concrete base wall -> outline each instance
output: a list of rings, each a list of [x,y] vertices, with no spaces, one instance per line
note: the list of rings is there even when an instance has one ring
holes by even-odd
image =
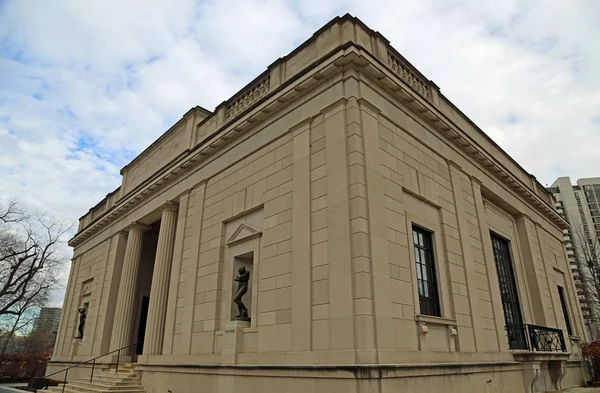
[[[555,386],[547,363],[540,363],[538,378],[534,379],[530,363],[512,362],[492,363],[417,364],[369,366],[256,366],[196,365],[136,364],[135,369],[141,377],[146,393],[164,393],[169,390],[174,393],[196,392],[267,393],[271,392],[306,393],[332,392],[369,393],[414,392],[451,393],[477,392],[496,393],[526,393],[554,391]],[[580,386],[590,378],[584,362],[572,361],[566,364],[561,383],[563,389]],[[69,370],[67,381],[90,377],[91,366],[83,365]],[[47,374],[61,370],[75,363],[65,362],[53,362],[48,365]],[[96,364],[96,370],[107,368],[108,364]],[[59,373],[51,378],[62,380],[65,373]]]
[[[591,375],[588,367],[586,361],[573,361],[567,363],[565,374],[562,380],[562,384],[563,388],[578,386],[582,386],[585,381],[591,380]]]
[[[243,367],[229,366],[223,367],[139,365],[135,369],[141,371],[143,385],[147,393],[162,393],[168,390],[174,393],[202,391],[207,392],[280,393],[330,392],[357,393],[426,392],[445,393],[483,392],[530,393],[529,388],[533,382],[520,363],[513,363],[477,365],[471,364],[437,365],[315,367]],[[578,365],[570,364],[563,380],[563,388],[582,385],[582,371]],[[534,386],[535,391],[539,391],[537,384],[539,377]],[[551,385],[543,391],[552,391]]]

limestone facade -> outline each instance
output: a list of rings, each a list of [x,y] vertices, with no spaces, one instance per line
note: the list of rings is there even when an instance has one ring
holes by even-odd
[[[580,385],[584,378],[579,345],[585,338],[585,328],[561,236],[568,223],[555,211],[551,195],[450,102],[437,87],[395,51],[381,34],[374,32],[357,19],[348,15],[332,20],[292,53],[278,60],[240,92],[211,112],[198,107],[191,109],[182,119],[122,170],[122,185],[80,219],[79,231],[70,242],[75,251],[50,372],[136,342],[144,342],[120,355],[133,362],[147,392],[213,391],[218,392],[341,392],[446,391],[532,392]],[[508,247],[503,255],[513,276],[515,304],[526,348],[513,349],[514,330],[506,330],[504,288],[497,269],[498,249],[492,247],[492,237]],[[234,278],[241,263],[251,269],[248,293],[244,297],[252,321],[234,321]],[[562,331],[565,350],[535,351],[525,324]],[[88,313],[83,340],[75,340],[79,307],[87,303]],[[425,234],[426,263],[416,249],[415,229]],[[73,378],[90,373],[84,366],[69,371]],[[422,283],[436,294],[424,301]],[[427,281],[419,263],[432,267]],[[567,319],[560,301],[566,301]]]

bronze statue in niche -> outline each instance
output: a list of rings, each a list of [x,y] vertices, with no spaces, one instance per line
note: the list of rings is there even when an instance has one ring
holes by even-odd
[[[78,311],[80,315],[79,321],[78,332],[79,333],[77,337],[74,338],[78,339],[82,339],[83,337],[83,332],[85,324],[86,318],[86,308],[79,308]]]
[[[243,265],[239,267],[237,276],[234,280],[238,282],[238,288],[236,293],[233,299],[238,308],[238,315],[234,316],[234,320],[250,321],[250,318],[248,314],[248,309],[242,301],[242,297],[247,293],[248,289],[248,282],[250,277],[250,273]]]

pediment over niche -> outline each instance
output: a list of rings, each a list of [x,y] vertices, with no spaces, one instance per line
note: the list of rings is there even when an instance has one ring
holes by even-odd
[[[255,238],[262,235],[262,232],[245,223],[240,223],[239,227],[238,227],[227,241],[226,244],[230,246],[235,244]]]
[[[81,295],[83,296],[91,294],[92,288],[93,279],[89,279],[83,282],[82,281],[81,291]]]

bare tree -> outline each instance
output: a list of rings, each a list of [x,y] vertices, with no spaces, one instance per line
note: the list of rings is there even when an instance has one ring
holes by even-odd
[[[0,321],[5,323],[12,321],[10,330],[14,334],[24,322],[23,318],[28,310],[45,305],[49,299],[51,291],[56,289],[60,286],[61,276],[66,259],[60,250],[64,237],[71,227],[64,219],[57,219],[46,213],[28,210],[24,208],[22,204],[15,200],[11,200],[4,204],[0,204]]]
[[[600,310],[600,243],[595,233],[591,232],[580,221],[571,227],[572,241],[577,259],[580,275],[579,279],[583,285],[583,289],[585,293],[585,297],[592,309],[592,316],[596,319]]]
[[[36,330],[31,332],[25,337],[24,344],[24,353],[36,354],[45,353],[53,346],[55,338],[55,333],[48,331]]]

